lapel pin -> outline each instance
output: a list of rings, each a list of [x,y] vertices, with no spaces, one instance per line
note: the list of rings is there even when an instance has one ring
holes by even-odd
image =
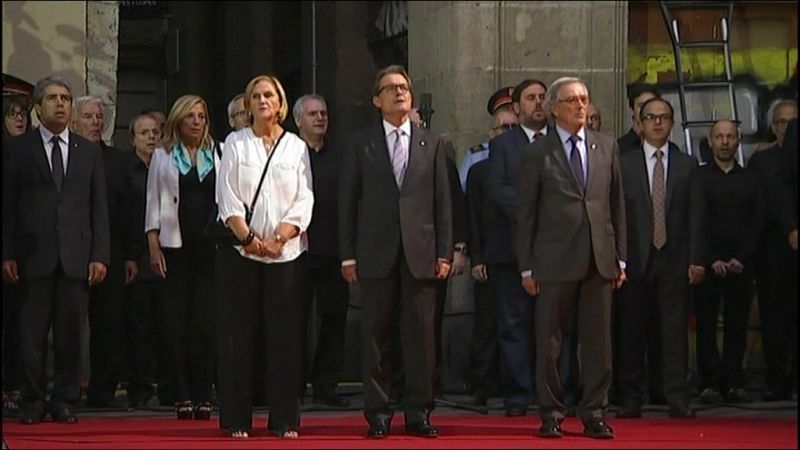
[[[591,150],[595,150],[597,146],[595,146],[597,145],[593,143],[592,145],[591,143],[591,147],[590,145]]]
[[[423,147],[426,145],[426,141],[425,140],[421,140],[419,144],[422,148]]]

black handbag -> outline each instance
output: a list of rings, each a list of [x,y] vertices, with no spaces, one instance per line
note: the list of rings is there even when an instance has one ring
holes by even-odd
[[[230,228],[218,217],[218,205],[212,219],[204,228],[203,235],[212,240],[219,243],[233,245],[241,245],[241,241],[237,238]],[[245,223],[249,226],[252,216],[252,212],[254,208],[265,178],[266,173],[272,158],[276,151],[279,144],[285,133],[285,130],[278,139],[269,155],[261,176],[258,186],[253,199],[250,205],[244,204],[245,210]],[[221,151],[217,142],[216,147],[217,153],[221,160]]]

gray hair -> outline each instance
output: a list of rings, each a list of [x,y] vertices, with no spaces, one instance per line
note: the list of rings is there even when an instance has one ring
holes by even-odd
[[[300,119],[302,115],[305,102],[309,100],[317,100],[321,102],[327,110],[327,105],[325,100],[322,96],[314,94],[308,94],[302,96],[295,101],[293,108],[293,116],[296,121]]]
[[[227,107],[228,118],[232,118],[234,113],[235,102],[241,98],[244,98],[244,93],[240,93],[231,99]]]
[[[72,91],[71,85],[65,80],[61,77],[57,76],[48,76],[37,81],[34,90],[33,94],[34,104],[41,104],[44,96],[44,90],[48,87],[52,85],[58,85],[63,87],[67,89],[71,97]]]
[[[771,128],[774,117],[775,111],[780,107],[789,105],[795,108],[795,111],[797,111],[797,102],[792,99],[776,99],[770,106],[767,113],[767,125]]]
[[[102,111],[104,105],[103,100],[97,96],[83,96],[73,101],[73,106],[72,117],[77,118],[80,108],[84,105],[92,104],[96,104],[100,105]]]
[[[589,92],[588,87],[582,78],[575,77],[562,77],[554,81],[553,81],[547,90],[545,98],[545,108],[551,118],[553,118],[552,113],[553,108],[558,101],[559,89],[565,85],[576,83],[583,85],[587,92],[587,95]]]
[[[158,126],[158,122],[153,117],[148,114],[140,114],[136,116],[129,122],[129,125],[128,130],[132,138],[135,134],[135,126],[138,122],[140,120],[144,118],[147,118],[155,121]]]

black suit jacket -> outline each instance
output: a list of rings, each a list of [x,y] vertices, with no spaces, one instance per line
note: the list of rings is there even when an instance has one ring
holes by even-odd
[[[668,253],[664,260],[669,262],[669,273],[677,276],[686,275],[689,264],[704,267],[706,263],[702,242],[703,222],[706,214],[705,199],[701,194],[700,180],[697,163],[695,159],[680,152],[674,144],[670,142],[666,178],[665,216],[667,232],[667,244],[663,250]],[[626,272],[631,279],[643,276],[653,248],[652,241],[653,236],[651,194],[644,151],[642,147],[637,151],[628,151],[620,157],[625,198],[625,207],[627,219],[627,242],[628,256]]]
[[[444,140],[445,153],[447,160],[448,178],[450,186],[452,209],[453,243],[467,243],[469,240],[469,229],[466,208],[466,201],[464,193],[462,190],[457,165],[455,161],[455,152],[452,143],[448,140]]]
[[[797,117],[789,122],[783,143],[783,169],[781,175],[782,192],[784,196],[782,209],[783,213],[783,218],[782,222],[785,234],[798,228],[797,214],[798,208],[798,186],[797,181],[798,161],[797,157],[798,150]]]
[[[3,260],[17,260],[21,279],[53,275],[59,262],[67,276],[87,280],[89,262],[101,262],[108,265],[110,249],[108,208],[103,163],[100,147],[73,133],[69,135],[69,157],[61,191],[56,189],[40,133],[34,130],[9,141],[3,153]]]
[[[396,184],[391,165],[383,125],[378,125],[356,133],[345,148],[339,185],[339,223],[340,255],[342,260],[356,259],[359,278],[376,279],[387,277],[395,265],[401,246],[411,272],[417,279],[435,279],[436,258],[451,259],[453,248],[452,206],[444,141],[426,130],[412,127],[409,143],[409,158],[403,184],[399,189]]]

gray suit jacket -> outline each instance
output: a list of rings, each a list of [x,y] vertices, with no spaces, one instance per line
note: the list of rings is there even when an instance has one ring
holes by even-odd
[[[626,238],[625,207],[617,144],[614,138],[586,129],[588,163],[587,186],[584,192],[572,170],[557,133],[552,132],[525,148],[520,172],[518,190],[519,202],[517,218],[519,226],[517,252],[520,271],[531,270],[538,281],[545,282],[579,281],[587,275],[592,257],[600,275],[607,279],[615,279],[619,273],[618,262],[626,260]]]
[[[402,249],[412,274],[419,279],[434,279],[437,258],[451,259],[453,248],[452,209],[444,141],[426,130],[413,127],[410,138],[409,159],[403,185],[399,189],[394,178],[383,128],[381,124],[355,134],[345,149],[339,181],[339,235],[341,260],[356,259],[359,278],[375,279],[387,277],[395,264],[398,253]]]
[[[52,275],[60,261],[66,276],[88,280],[88,263],[94,261],[109,264],[110,246],[108,208],[102,154],[99,146],[73,133],[69,135],[69,159],[61,190],[56,189],[39,130],[34,130],[9,141],[3,152],[3,260],[16,260],[21,277],[31,278]]]

